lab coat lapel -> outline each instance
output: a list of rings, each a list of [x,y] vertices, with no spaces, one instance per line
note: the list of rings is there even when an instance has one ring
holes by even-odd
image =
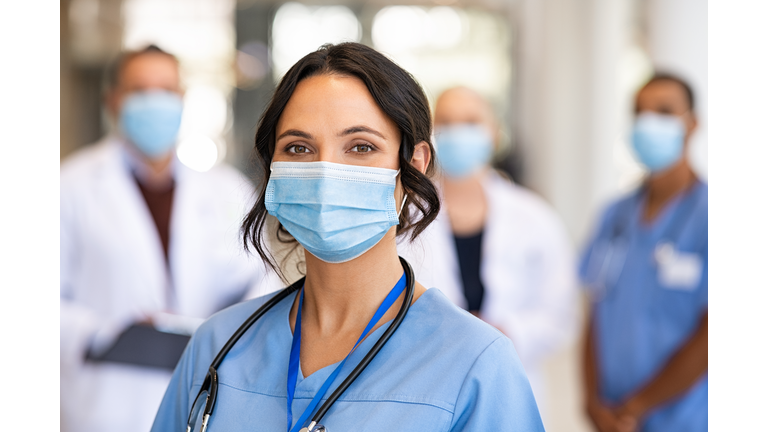
[[[505,252],[505,242],[516,242],[520,240],[513,235],[514,226],[512,226],[514,217],[510,214],[505,202],[506,194],[501,191],[497,181],[501,181],[494,172],[490,172],[483,180],[482,185],[486,196],[487,212],[481,252],[482,256],[480,275],[485,291],[485,296],[482,307],[486,319],[494,319],[496,309],[495,305],[502,301],[499,287],[504,287],[514,283],[508,276],[505,280],[504,272],[508,272],[509,258]]]
[[[129,251],[130,263],[136,277],[134,286],[125,287],[127,297],[140,302],[145,309],[164,309],[166,302],[166,290],[168,278],[162,245],[153,220],[145,202],[122,156],[119,142],[113,139],[108,145],[107,154],[108,161],[99,177],[103,180],[98,184],[97,201],[93,204],[106,213],[105,217],[114,221],[110,225],[121,228],[111,233],[114,242]]]
[[[482,248],[483,259],[481,266],[481,276],[486,292],[483,309],[487,319],[494,321],[504,320],[512,311],[509,306],[524,304],[536,294],[529,289],[523,289],[523,285],[534,286],[535,282],[531,280],[532,263],[528,255],[531,250],[528,230],[532,228],[529,224],[521,224],[519,211],[520,203],[516,202],[515,195],[510,194],[508,189],[513,186],[495,172],[491,172],[484,180],[483,185],[486,195],[494,198],[488,200],[488,214]]]
[[[206,209],[203,189],[206,185],[198,181],[197,174],[178,162],[176,168],[176,185],[173,210],[171,216],[169,254],[174,289],[176,312],[183,315],[206,317],[211,307],[205,300],[211,298],[211,293],[207,292],[211,263],[205,263],[206,249],[212,245],[206,245],[207,237],[206,233],[212,229],[205,221],[211,219],[205,215],[211,209]]]
[[[466,300],[460,282],[461,279],[457,252],[450,225],[450,221],[445,213],[441,211],[437,218],[433,223],[434,227],[434,240],[432,243],[432,252],[435,257],[433,261],[435,285],[455,304],[466,307]]]

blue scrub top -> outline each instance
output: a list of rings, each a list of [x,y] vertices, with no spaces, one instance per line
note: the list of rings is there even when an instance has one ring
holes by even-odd
[[[413,304],[400,327],[365,370],[328,411],[321,422],[330,432],[349,431],[540,431],[544,430],[526,375],[510,340],[497,330],[455,306],[438,289],[428,290]],[[253,325],[227,355],[218,371],[219,382],[217,402],[209,426],[209,431],[287,431],[286,385],[292,334],[289,322],[289,313],[295,294],[285,299]],[[216,314],[203,324],[192,338],[174,373],[153,425],[152,432],[184,431],[191,406],[201,386],[211,361],[238,326],[266,300],[268,296],[241,303]],[[336,364],[320,369],[307,378],[300,371],[292,408],[295,423]],[[326,396],[330,394],[358,363],[389,325],[385,324],[372,333],[350,357]]]
[[[650,225],[641,220],[646,198],[642,189],[611,205],[605,212],[595,236],[582,255],[579,272],[593,299],[593,327],[601,397],[611,403],[621,403],[655,377],[669,360],[694,333],[708,307],[708,185],[697,181],[691,188],[668,204]],[[706,375],[684,395],[652,411],[643,424],[642,431],[706,431],[708,426],[708,384]]]

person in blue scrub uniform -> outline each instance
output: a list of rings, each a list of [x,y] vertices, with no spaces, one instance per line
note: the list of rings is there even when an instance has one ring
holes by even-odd
[[[153,425],[152,432],[201,430],[198,420],[210,431],[493,431],[544,431],[528,380],[510,340],[496,329],[453,305],[439,290],[414,282],[408,265],[397,256],[396,237],[407,235],[415,239],[439,213],[439,194],[430,179],[435,164],[428,100],[412,76],[375,50],[354,42],[325,46],[301,59],[285,74],[258,125],[255,150],[263,170],[261,195],[243,223],[244,241],[278,272],[280,267],[265,246],[268,215],[277,219],[277,237],[286,242],[296,242],[304,248],[306,275],[283,292],[237,304],[211,317],[193,336],[173,376]],[[227,341],[248,318],[269,301],[274,305],[232,344]],[[355,380],[346,381],[371,353],[376,353]]]
[[[708,186],[696,177],[685,156],[691,135],[696,126],[692,91],[684,81],[672,75],[655,75],[636,95],[636,118],[632,133],[632,145],[636,156],[651,172],[639,189],[610,205],[604,213],[594,236],[582,256],[580,275],[592,298],[591,324],[586,337],[584,375],[587,392],[587,413],[599,431],[706,431],[708,427],[708,329]]]

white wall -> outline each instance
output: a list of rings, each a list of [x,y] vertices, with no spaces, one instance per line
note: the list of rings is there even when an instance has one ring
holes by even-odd
[[[622,109],[618,83],[618,66],[628,27],[629,0],[521,0],[518,4],[519,43],[518,48],[518,143],[524,152],[526,183],[549,201],[563,218],[574,240],[582,241],[590,228],[595,211],[616,189],[617,174],[613,166],[613,148],[620,131],[618,127]]]
[[[695,96],[696,112],[699,119],[699,129],[692,142],[689,157],[699,175],[706,178],[708,173],[707,155],[708,151],[707,128],[708,81],[707,28],[708,10],[706,0],[646,0],[646,29],[648,40],[648,48],[653,64],[657,69],[677,74],[691,83]]]
[[[619,119],[623,112],[619,90],[618,74],[620,58],[627,36],[630,0],[522,0],[517,4],[518,42],[518,132],[517,139],[525,158],[525,182],[551,203],[562,217],[578,250],[586,237],[599,208],[617,188],[617,175],[613,162],[613,152],[619,133]],[[570,348],[551,359],[546,368],[550,400],[543,413],[545,425],[549,431],[564,431],[575,432],[591,430],[584,415],[580,373],[581,341],[577,341]]]

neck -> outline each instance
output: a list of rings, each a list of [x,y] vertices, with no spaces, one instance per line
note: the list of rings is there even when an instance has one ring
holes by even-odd
[[[403,269],[398,257],[395,239],[395,227],[392,227],[381,241],[361,256],[345,263],[333,264],[324,262],[305,251],[307,270],[302,318],[304,325],[316,326],[322,334],[331,334],[353,328],[364,327],[374,314],[376,310],[403,274]]]
[[[129,154],[129,162],[136,176],[144,186],[154,189],[164,189],[173,184],[173,169],[172,165],[173,157],[173,151],[169,152],[157,158],[149,158],[131,145],[129,143],[126,147]]]
[[[482,186],[482,180],[487,171],[485,168],[468,176],[460,178],[452,178],[445,175],[441,180],[443,192],[446,196],[458,195],[466,193],[474,193],[478,187]]]
[[[669,169],[651,176],[646,182],[647,204],[645,214],[645,220],[652,220],[658,213],[661,208],[673,198],[680,193],[684,192],[696,182],[696,176],[685,158],[682,158],[679,162]]]

